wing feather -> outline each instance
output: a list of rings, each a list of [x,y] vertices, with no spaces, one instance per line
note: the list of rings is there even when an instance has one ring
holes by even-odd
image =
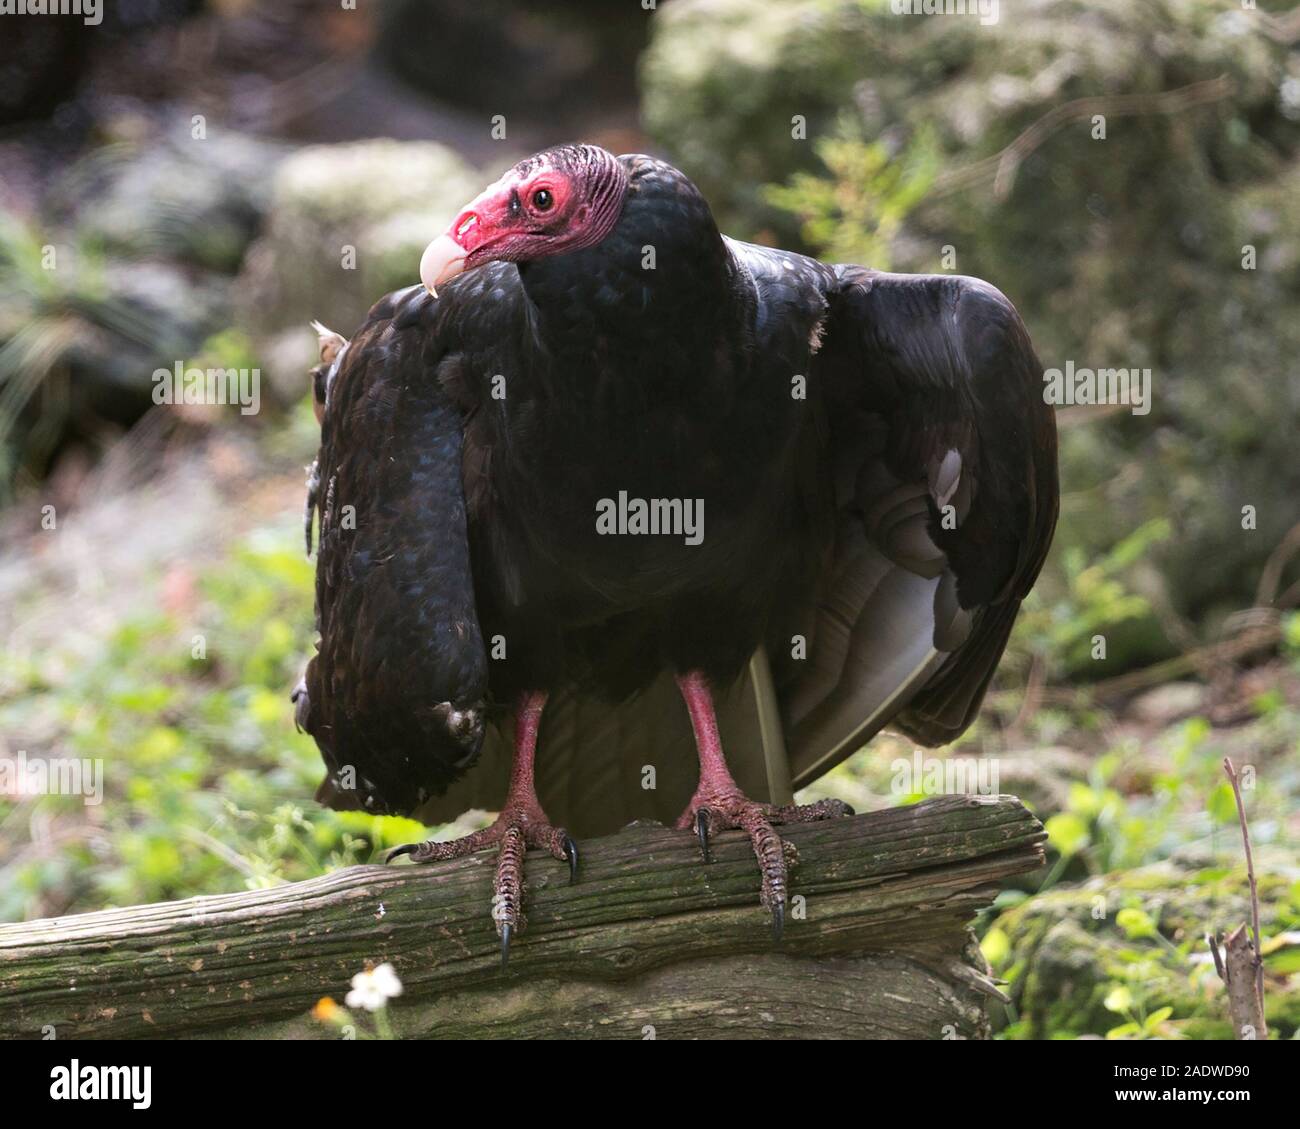
[[[458,408],[432,374],[454,343],[454,335],[427,296],[413,288],[383,298],[350,343],[338,349],[317,387],[323,389],[321,448],[312,472],[319,523],[316,606],[320,643],[294,696],[298,722],[316,739],[329,771],[317,798],[338,807],[405,813],[446,788],[474,759],[484,736],[487,670],[471,575],[461,470],[462,420]]]
[[[956,276],[908,276],[838,265],[825,292],[829,310],[812,376],[826,410],[837,492],[836,534],[827,575],[810,618],[808,662],[783,664],[778,677],[794,786],[804,786],[889,724],[927,745],[950,742],[972,723],[1003,650],[1020,605],[1042,566],[1056,521],[1058,502],[1055,422],[1042,394],[1042,372],[1017,311],[1000,292],[980,280]]]

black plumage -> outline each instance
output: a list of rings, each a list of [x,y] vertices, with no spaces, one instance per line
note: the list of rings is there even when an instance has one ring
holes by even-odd
[[[1048,547],[1057,514],[1055,427],[1030,342],[1014,307],[989,284],[957,276],[897,276],[737,242],[721,237],[704,200],[682,173],[646,156],[617,158],[622,196],[612,228],[591,246],[475,265],[432,293],[418,286],[385,297],[329,367],[315,499],[321,525],[316,606],[322,643],[305,676],[298,717],[319,742],[330,770],[322,798],[381,811],[410,811],[470,769],[493,709],[528,694],[551,694],[537,765],[541,806],[581,833],[614,829],[633,814],[673,815],[695,784],[679,715],[669,720],[653,688],[664,673],[698,672],[721,693],[740,684],[748,730],[727,748],[737,779],[780,803],[890,722],[926,745],[952,740],[970,724]],[[704,536],[695,546],[681,536],[608,536],[597,529],[598,506],[622,492],[632,498],[702,501]],[[600,150],[551,150],[512,172],[519,183],[550,166],[578,180]],[[635,765],[654,751],[671,779],[652,796],[639,784]],[[591,719],[619,717],[630,753]],[[508,218],[521,207],[517,193],[502,205]]]
[[[311,473],[320,543],[317,577],[318,654],[311,660],[296,703],[298,722],[316,738],[330,772],[317,797],[336,806],[407,812],[443,789],[480,749],[485,721],[487,661],[475,608],[460,471],[462,440],[460,415],[435,381],[373,378],[421,365],[419,335],[384,336],[393,306],[387,299],[372,309],[370,320],[343,354],[353,353],[344,379],[331,381],[330,410],[323,417],[321,452]]]

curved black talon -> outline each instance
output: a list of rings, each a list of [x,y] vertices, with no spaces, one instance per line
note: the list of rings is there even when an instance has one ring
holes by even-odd
[[[386,864],[391,863],[394,859],[403,855],[413,855],[423,844],[412,843],[399,846],[390,851],[384,860]]]
[[[707,864],[712,862],[709,844],[709,828],[708,824],[709,816],[708,809],[702,808],[697,811],[696,818],[696,832],[704,860]]]
[[[772,932],[774,942],[779,943],[782,938],[784,922],[784,912],[785,906],[783,902],[777,902],[771,907],[772,917]]]
[[[502,926],[501,933],[501,967],[503,970],[507,968],[508,964],[512,927],[508,922]]]
[[[578,869],[578,861],[579,857],[577,844],[572,837],[566,835],[563,843],[563,847],[568,858],[570,875],[570,885],[576,884]]]

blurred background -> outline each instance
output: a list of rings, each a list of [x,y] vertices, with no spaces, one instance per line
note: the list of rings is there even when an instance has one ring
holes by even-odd
[[[464,202],[522,155],[568,139],[666,156],[700,184],[728,234],[876,267],[975,274],[995,282],[1021,309],[1045,366],[1151,368],[1152,411],[1081,404],[1060,409],[1063,510],[1052,554],[975,729],[939,756],[996,758],[999,790],[1022,795],[1049,827],[1049,867],[1003,895],[976,930],[1013,1003],[996,1017],[1002,1037],[1228,1037],[1227,1010],[1202,937],[1248,917],[1239,831],[1222,758],[1248,770],[1246,795],[1261,886],[1270,1027],[1284,1039],[1300,1028],[1300,163],[1300,11],[1279,0],[1002,0],[998,17],[897,15],[885,0],[362,0],[353,10],[330,0],[116,0],[93,27],[74,17],[0,16],[0,765],[52,757],[103,759],[103,802],[43,793],[0,773],[0,922],[282,883],[358,861],[426,832],[408,821],[325,811],[310,801],[322,768],[312,740],[294,732],[287,697],[312,643],[312,564],[302,550],[303,474],[317,443],[306,372],[317,359],[312,317],[348,336],[380,294],[415,281],[420,250]],[[921,798],[897,771],[912,747],[885,736],[809,790],[869,809]],[[260,369],[261,409],[154,403],[153,371],[176,365]]]

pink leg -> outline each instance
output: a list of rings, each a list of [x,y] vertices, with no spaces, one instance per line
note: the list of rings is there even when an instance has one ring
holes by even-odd
[[[495,877],[492,915],[502,942],[502,962],[507,963],[511,936],[526,925],[522,909],[524,855],[529,848],[541,848],[570,865],[570,882],[576,880],[578,857],[577,845],[564,829],[551,826],[535,794],[534,765],[538,733],[547,695],[539,691],[522,695],[516,705],[515,750],[507,798],[495,823],[460,839],[440,843],[431,841],[399,847],[390,853],[389,860],[406,853],[417,863],[454,859],[496,845],[499,851]]]
[[[762,875],[760,902],[772,913],[774,934],[779,940],[783,926],[788,889],[788,866],[798,858],[792,845],[783,842],[773,829],[773,824],[807,822],[853,814],[853,810],[841,801],[830,799],[807,805],[769,805],[748,800],[736,783],[725,761],[709,684],[699,671],[678,675],[677,682],[690,716],[700,764],[700,778],[695,794],[675,826],[679,829],[696,828],[705,860],[709,861],[708,837],[726,829],[742,829],[749,835]]]

